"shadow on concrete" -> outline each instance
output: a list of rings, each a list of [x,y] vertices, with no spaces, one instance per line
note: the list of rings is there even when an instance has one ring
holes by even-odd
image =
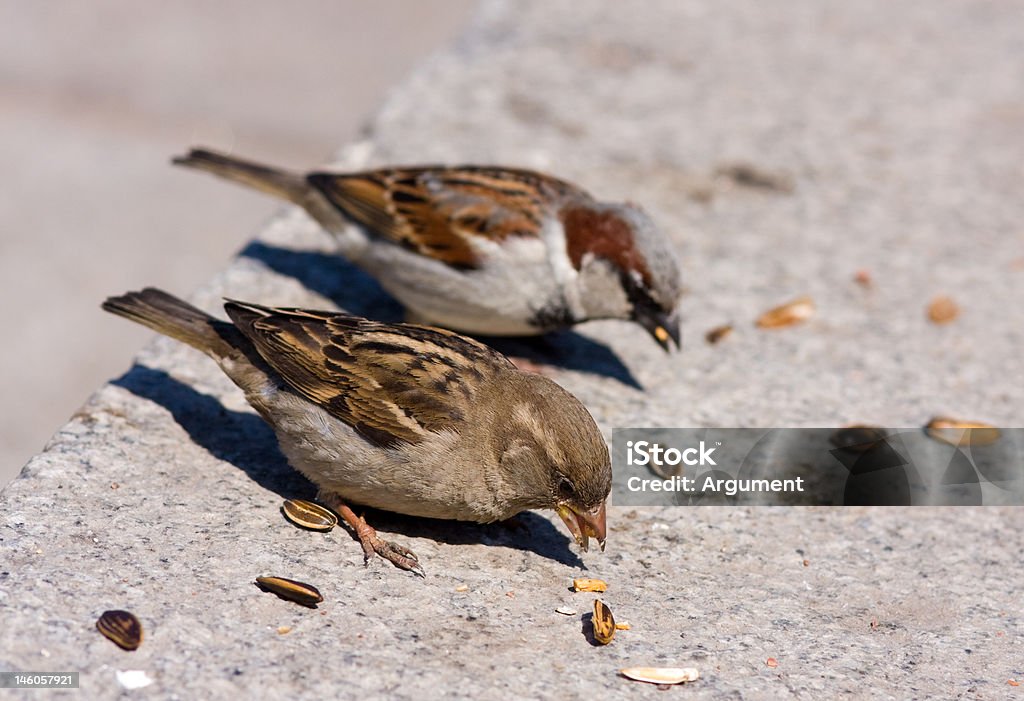
[[[277,494],[282,498],[315,498],[317,488],[290,466],[278,447],[275,433],[258,415],[226,409],[216,398],[199,392],[162,371],[135,364],[125,375],[110,383],[166,408],[193,440],[217,458],[235,465],[262,487]],[[529,512],[522,513],[510,521],[496,524],[480,524],[412,517],[366,508],[368,523],[383,530],[454,545],[479,543],[531,551],[543,557],[574,567],[581,567],[583,563],[572,549],[572,542],[548,520]]]
[[[365,509],[365,518],[370,525],[390,533],[400,534],[412,538],[423,538],[450,545],[481,544],[533,552],[538,555],[570,567],[585,569],[585,565],[576,552],[574,542],[552,522],[533,512],[524,512],[507,521],[489,524],[481,524],[412,517],[373,509]],[[431,562],[425,562],[425,569],[429,577]],[[442,563],[435,563],[434,567],[440,569]],[[356,508],[357,513],[364,513]]]
[[[572,331],[562,331],[538,337],[498,337],[474,336],[479,340],[513,358],[521,358],[541,366],[553,366],[565,369],[608,377],[639,390],[643,390],[642,386],[612,350],[603,344]]]
[[[135,364],[130,371],[111,383],[166,408],[193,440],[217,458],[235,465],[261,486],[285,498],[310,488],[308,480],[291,468],[278,448],[276,438],[272,430],[258,415],[226,409],[217,398],[199,392],[162,371]]]
[[[404,311],[401,305],[387,294],[372,277],[340,256],[316,251],[293,250],[256,241],[244,248],[239,255],[259,261],[277,273],[295,278],[309,289],[328,298],[346,312],[376,320],[394,323],[404,320]],[[475,337],[507,355],[525,359],[535,364],[552,366],[610,377],[637,389],[643,389],[630,371],[607,346],[572,331],[566,331],[535,338]]]
[[[596,638],[594,631],[594,625],[593,620],[594,616],[592,611],[590,612],[584,613],[580,620],[581,624],[581,632],[584,637],[592,647],[599,647],[604,646]]]
[[[239,255],[258,261],[277,273],[294,278],[310,290],[328,298],[345,312],[384,322],[394,323],[404,321],[404,308],[386,293],[375,279],[339,255],[307,250],[295,250],[255,241],[245,247]]]

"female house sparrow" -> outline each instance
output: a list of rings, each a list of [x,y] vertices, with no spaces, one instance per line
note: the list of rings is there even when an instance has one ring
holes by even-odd
[[[304,174],[283,171],[208,150],[196,149],[172,162],[213,173],[299,204],[337,239],[341,254],[374,276],[418,321],[470,333],[500,336],[538,335],[589,320],[609,318],[634,320],[650,332],[665,351],[680,343],[676,306],[680,295],[680,272],[672,246],[643,211],[633,205],[600,203],[574,185],[537,172],[502,167],[398,167],[356,173],[316,172]]]
[[[273,429],[290,464],[320,488],[320,498],[335,509],[356,532],[367,560],[376,553],[400,567],[422,573],[414,553],[382,539],[345,502],[350,502],[409,515],[485,523],[505,519],[527,509],[554,508],[585,551],[590,537],[597,538],[603,550],[606,531],[604,502],[611,488],[611,470],[608,449],[591,415],[576,398],[544,376],[519,371],[504,356],[482,344],[447,331],[404,324],[388,324],[331,312],[276,308],[228,300],[224,307],[232,323],[221,321],[157,288],[106,299],[102,308],[188,344],[212,357]]]

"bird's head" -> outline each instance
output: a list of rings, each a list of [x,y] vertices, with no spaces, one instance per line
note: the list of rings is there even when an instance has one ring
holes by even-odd
[[[620,318],[634,321],[646,329],[665,350],[680,346],[680,334],[677,307],[681,293],[681,273],[673,245],[642,209],[630,204],[589,203],[567,207],[561,213],[570,258],[579,275],[583,293],[581,302],[588,318]]]
[[[558,513],[581,548],[586,551],[591,537],[596,538],[603,550],[606,536],[605,501],[611,489],[611,465],[607,445],[591,415],[575,397],[547,378],[535,374],[519,373],[519,386],[506,393],[507,421],[500,431],[500,465],[505,483],[515,484],[520,505],[524,508],[552,508]]]

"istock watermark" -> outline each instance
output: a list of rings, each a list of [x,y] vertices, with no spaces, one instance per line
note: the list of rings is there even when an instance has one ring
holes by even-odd
[[[626,441],[627,460],[630,465],[636,465],[645,466],[649,464],[676,466],[681,464],[689,466],[704,465],[716,465],[712,455],[716,447],[707,448],[704,441],[700,441],[698,447],[680,449],[672,447],[664,448],[660,444],[642,440],[640,441]]]
[[[613,503],[620,505],[696,505],[721,504],[806,505],[1024,505],[1024,428],[992,428],[971,438],[970,431],[952,439],[938,439],[921,428],[778,428],[760,429],[738,428],[626,428],[613,430]]]

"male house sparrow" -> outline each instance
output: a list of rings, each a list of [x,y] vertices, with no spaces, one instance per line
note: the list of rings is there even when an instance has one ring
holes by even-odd
[[[631,319],[647,329],[665,350],[680,343],[676,306],[680,295],[680,273],[672,245],[642,210],[632,205],[600,203],[577,186],[534,171],[501,167],[457,166],[398,167],[351,173],[322,171],[303,174],[283,171],[208,150],[196,149],[172,162],[213,173],[299,204],[336,238],[341,254],[368,272],[409,311],[411,320],[471,333],[498,336],[538,335],[592,319]]]
[[[591,415],[575,397],[544,376],[521,372],[506,357],[482,344],[447,331],[411,325],[381,323],[340,313],[269,307],[229,300],[224,307],[232,323],[221,321],[157,288],[106,299],[102,308],[195,347],[213,358],[273,429],[290,464],[319,487],[321,500],[333,507],[356,532],[367,560],[376,553],[400,567],[422,573],[415,555],[406,548],[384,541],[348,506],[349,502],[410,515],[485,523],[505,519],[527,509],[554,508],[584,551],[595,536],[603,548],[606,532],[604,503],[611,486],[611,468],[607,447]]]

